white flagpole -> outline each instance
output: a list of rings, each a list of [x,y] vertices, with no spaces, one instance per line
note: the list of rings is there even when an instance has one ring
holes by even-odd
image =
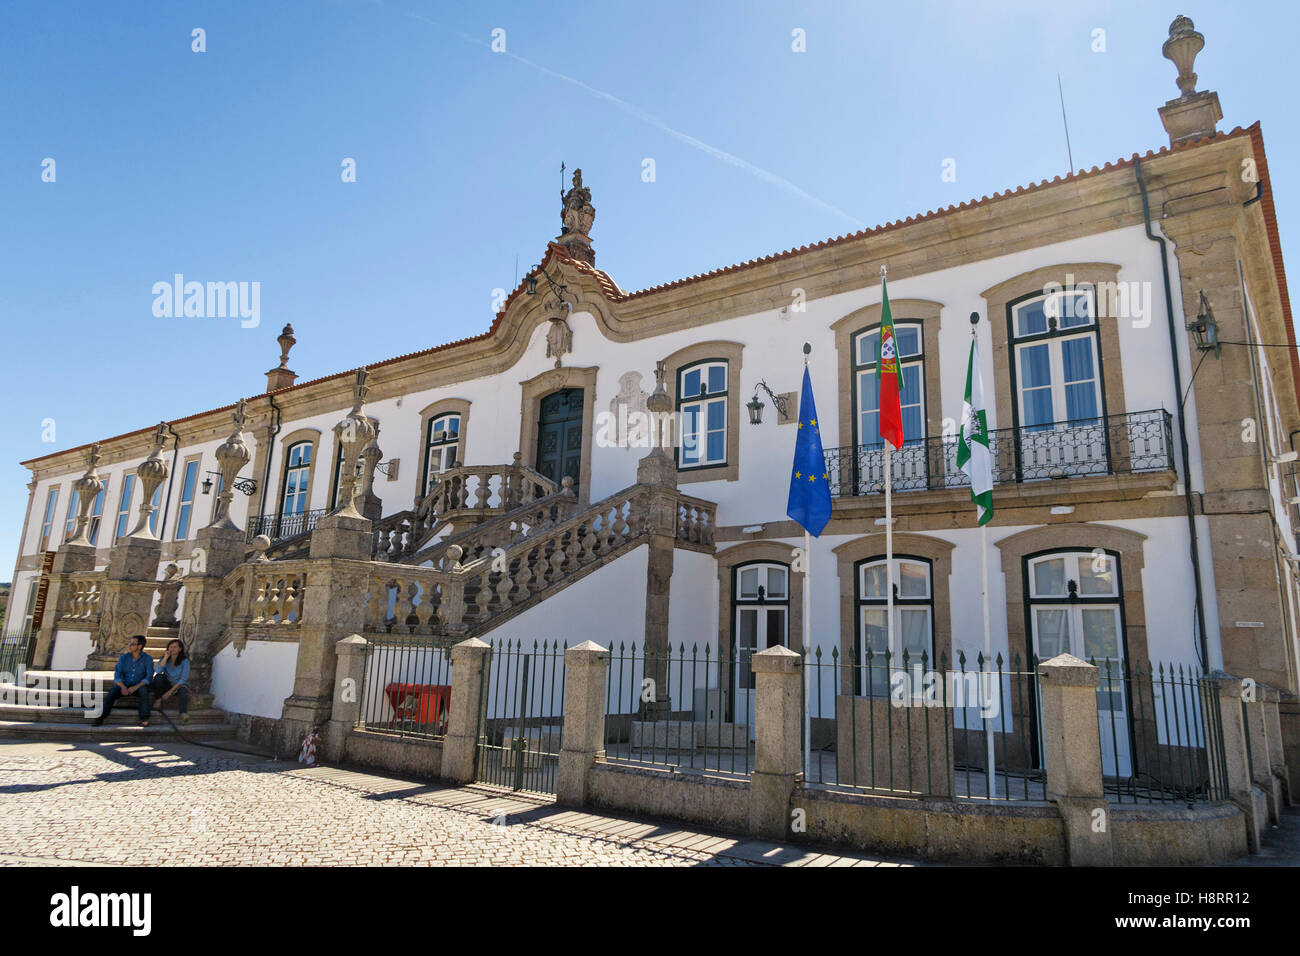
[[[811,651],[812,643],[811,620],[811,593],[812,585],[811,562],[811,535],[805,528],[804,543],[804,559],[805,565],[803,595],[803,602],[802,648],[804,660],[804,714],[805,718],[804,737],[804,764],[805,780],[812,780],[812,769],[810,763],[811,721]]]
[[[991,667],[991,630],[988,577],[988,546],[987,525],[981,525],[982,590],[983,596],[984,640],[984,652],[986,667]],[[995,774],[993,730],[990,721],[984,718],[985,728],[987,759],[987,790],[990,798],[996,797],[997,793]],[[991,688],[991,680],[987,689],[981,688],[987,694]],[[981,701],[982,706],[987,701]]]

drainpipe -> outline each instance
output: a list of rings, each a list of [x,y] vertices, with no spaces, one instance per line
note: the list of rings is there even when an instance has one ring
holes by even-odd
[[[1178,356],[1178,331],[1175,324],[1166,240],[1152,232],[1149,202],[1140,160],[1135,160],[1135,173],[1141,195],[1146,237],[1159,245],[1175,388],[1179,400],[1177,404],[1178,434],[1183,464],[1184,496],[1190,541],[1190,554],[1194,576],[1196,621],[1198,626],[1198,649],[1202,667],[1209,669],[1208,643],[1204,612],[1204,595],[1200,564],[1198,536],[1195,521],[1195,510],[1190,480],[1190,454],[1183,400],[1182,376]]]
[[[170,498],[176,474],[176,467],[179,451],[179,435],[169,422],[166,427],[173,437],[173,457],[169,473],[167,487],[164,497],[163,510],[160,520],[158,537],[161,541],[165,534],[170,502]]]
[[[262,493],[259,500],[258,523],[260,529],[265,510],[265,506],[269,492],[269,482],[274,446],[274,440],[281,429],[281,409],[275,402],[272,394],[268,392],[267,396],[270,406],[274,413],[274,426],[270,432],[267,441],[267,454],[262,485]]]

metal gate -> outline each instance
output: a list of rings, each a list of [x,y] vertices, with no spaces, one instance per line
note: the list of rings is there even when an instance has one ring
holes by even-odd
[[[485,669],[476,763],[476,781],[513,789],[554,795],[562,736],[565,681],[565,645],[559,642],[508,640],[490,643],[491,649]]]

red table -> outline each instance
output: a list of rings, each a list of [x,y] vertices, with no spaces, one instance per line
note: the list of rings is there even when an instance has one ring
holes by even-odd
[[[390,727],[398,720],[426,725],[435,724],[440,728],[444,725],[451,695],[451,686],[393,682],[386,685],[385,692],[394,712]]]

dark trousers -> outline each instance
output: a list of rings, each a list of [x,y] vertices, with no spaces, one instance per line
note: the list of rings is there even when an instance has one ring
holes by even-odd
[[[143,685],[131,695],[124,695],[120,686],[115,682],[109,691],[105,700],[101,716],[106,717],[118,699],[124,696],[135,696],[138,700],[138,713],[141,720],[147,719],[150,712],[150,688],[148,684]]]
[[[156,674],[153,678],[149,689],[158,700],[158,709],[162,709],[161,697],[173,686],[165,674]],[[176,695],[179,699],[179,714],[185,714],[188,709],[188,687],[184,685],[179,685]]]

